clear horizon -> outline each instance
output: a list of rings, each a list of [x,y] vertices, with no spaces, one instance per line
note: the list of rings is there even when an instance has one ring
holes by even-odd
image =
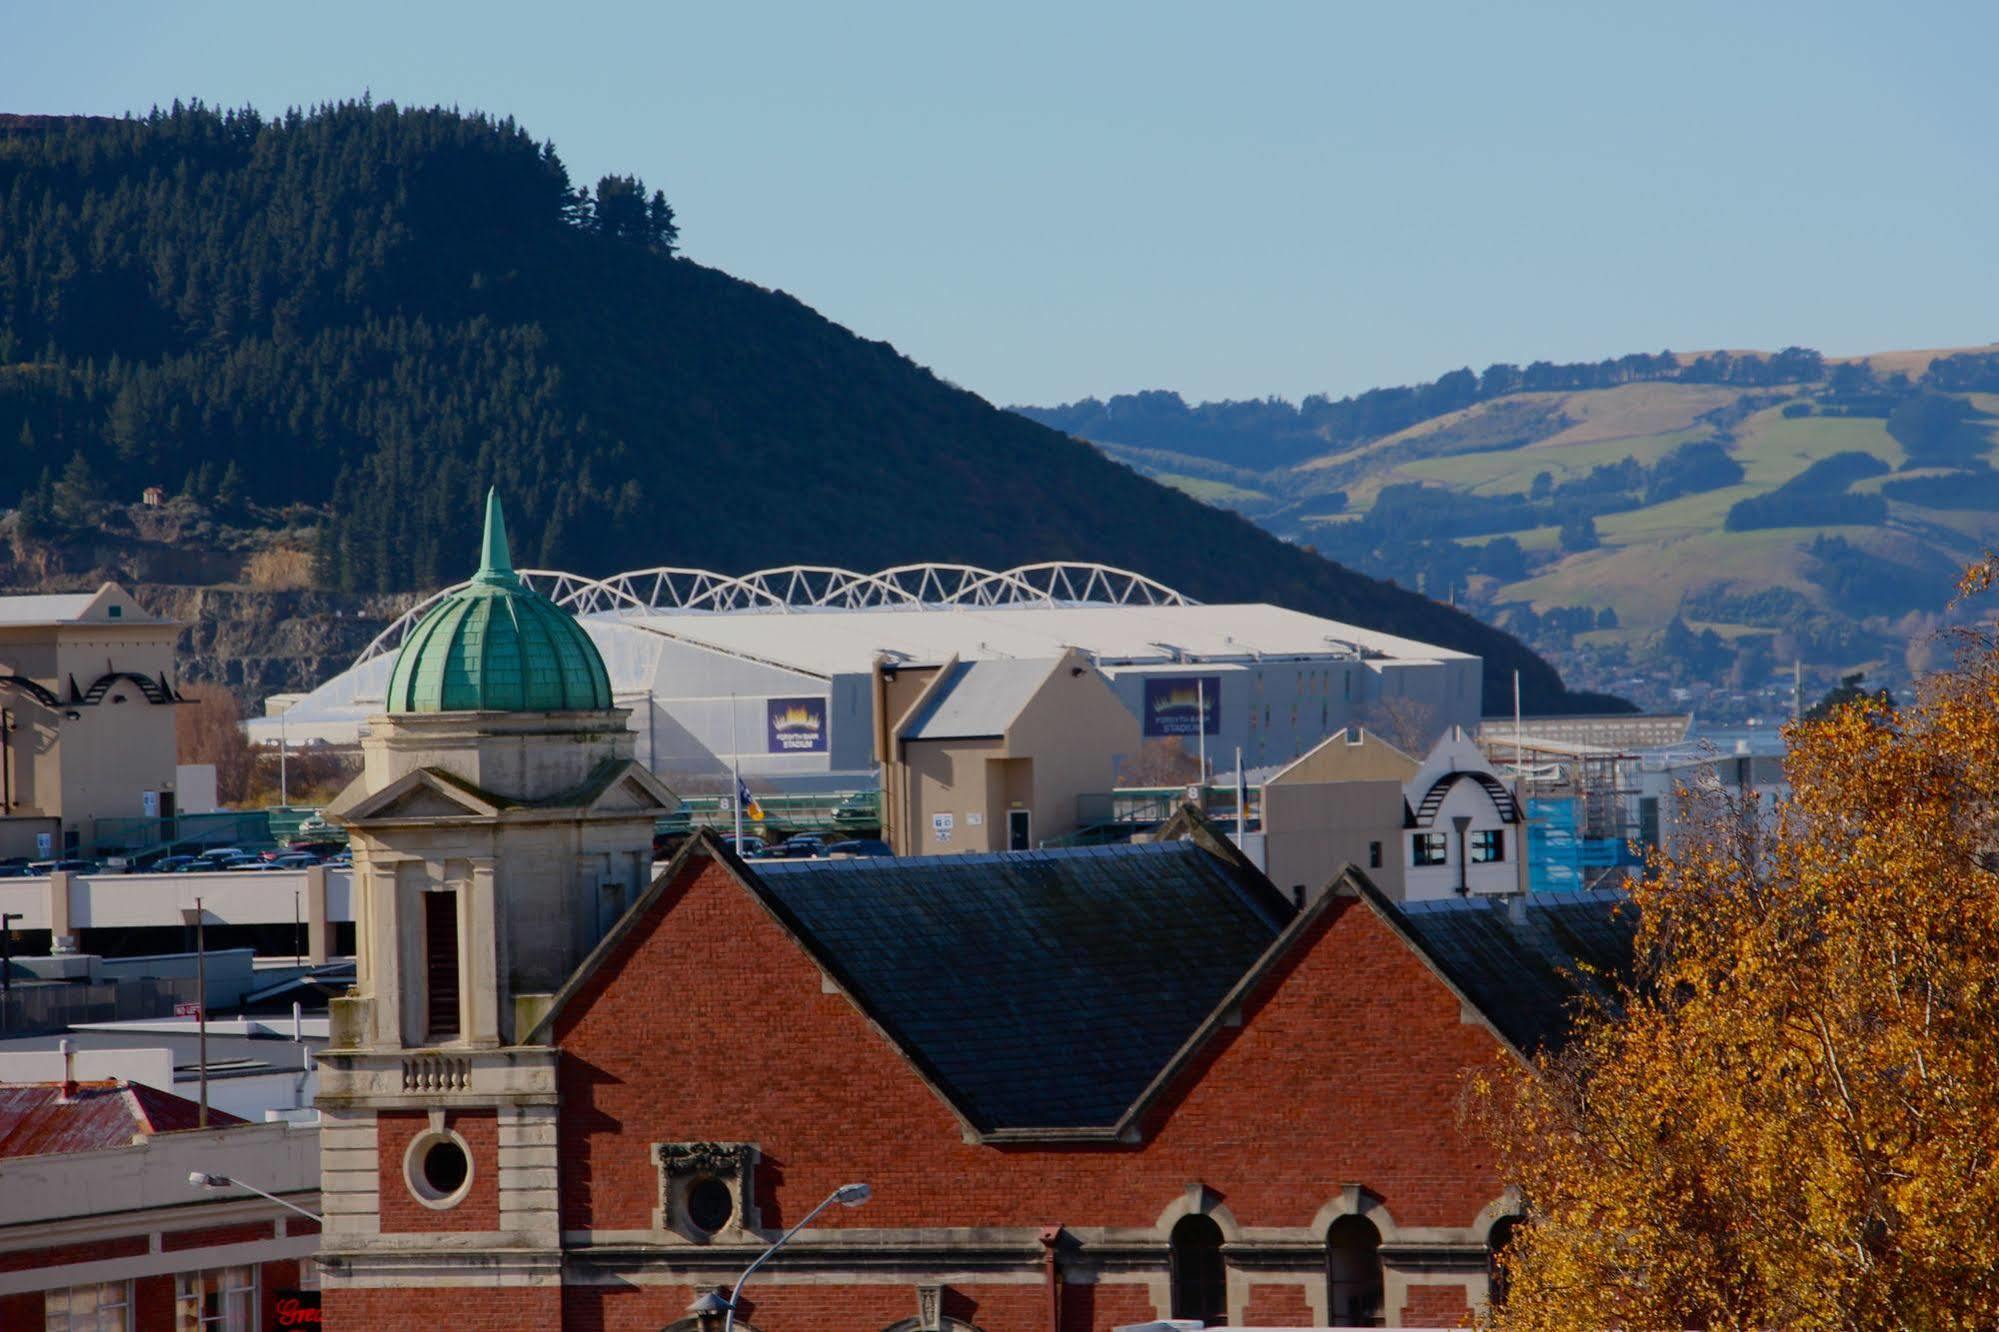
[[[510,115],[556,147],[579,183],[630,171],[669,193],[689,257],[796,296],[832,319],[1003,405],[1164,388],[1198,399],[1351,393],[1499,362],[1591,360],[1641,351],[1809,345],[1833,356],[1999,340],[1999,256],[1984,232],[1999,209],[1999,181],[1980,128],[1995,99],[1983,62],[1999,13],[1952,4],[1894,24],[1855,4],[1742,8],[1702,3],[1640,13],[1576,6],[1359,9],[1278,3],[1219,14],[1193,5],[1019,6],[991,15],[886,6],[706,10],[615,3],[553,23],[536,6],[283,8],[212,4],[76,10],[8,3],[0,110],[32,114],[124,114],[182,98],[267,112],[359,95]]]

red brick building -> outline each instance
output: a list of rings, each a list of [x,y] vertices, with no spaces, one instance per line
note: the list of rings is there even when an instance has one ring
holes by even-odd
[[[694,1302],[729,1287],[766,1246],[847,1183],[869,1184],[870,1202],[822,1211],[746,1289],[736,1325],[761,1332],[1090,1332],[1172,1315],[1240,1326],[1455,1325],[1488,1296],[1488,1253],[1517,1207],[1459,1114],[1465,1072],[1561,1038],[1575,957],[1613,967],[1630,940],[1602,898],[1391,904],[1357,875],[1293,901],[1196,818],[1155,845],[940,858],[742,863],[704,832],[656,876],[633,875],[621,838],[642,849],[663,793],[631,760],[622,714],[601,704],[533,713],[485,696],[483,708],[371,720],[366,777],[336,805],[355,846],[360,967],[321,1061],[324,1310],[332,1327],[695,1329]],[[480,682],[493,654],[443,631],[487,610],[445,600],[436,633],[415,630],[393,678]],[[527,596],[498,575],[466,597]]]
[[[106,1081],[0,1086],[0,1329],[144,1329],[238,1332],[298,1326],[298,1307],[315,1304],[317,1225],[296,1212],[240,1189],[201,1190],[189,1185],[190,1172],[234,1173],[311,1211],[317,1202],[318,1164],[314,1131],[279,1123],[251,1125],[214,1111],[208,1128],[196,1128],[197,1107],[190,1101],[143,1085]]]
[[[521,1044],[553,1052],[553,1168],[561,1232],[539,1268],[498,1273],[520,1284],[476,1296],[508,1326],[656,1329],[676,1322],[700,1292],[728,1286],[764,1243],[845,1182],[869,1182],[871,1203],[824,1213],[745,1294],[748,1323],[764,1331],[925,1327],[1020,1331],[1101,1329],[1176,1313],[1268,1325],[1326,1326],[1331,1319],[1451,1326],[1486,1296],[1487,1244],[1514,1206],[1458,1116],[1463,1074],[1519,1042],[1543,1039],[1566,991],[1545,949],[1546,913],[1584,934],[1606,914],[1598,902],[1529,907],[1471,902],[1401,911],[1355,880],[1296,909],[1216,843],[874,864],[860,861],[745,867],[705,837],[690,847],[618,924]],[[503,1105],[439,1094],[443,1124],[473,1163],[464,1196],[442,1210],[405,1179],[411,1144],[438,1129],[436,1108],[386,1108],[377,1119],[378,1240],[451,1238],[403,1247],[393,1273],[378,1273],[376,1254],[330,1242],[328,1316],[338,1326],[374,1326],[415,1308],[463,1307],[486,1275],[479,1251],[509,1248],[507,1144],[524,1136]],[[1483,954],[1517,975],[1462,964]]]

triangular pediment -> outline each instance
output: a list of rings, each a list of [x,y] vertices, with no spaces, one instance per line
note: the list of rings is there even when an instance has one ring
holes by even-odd
[[[337,812],[345,822],[418,818],[492,817],[500,813],[500,806],[484,798],[463,783],[425,767],[407,774],[382,790],[364,797],[348,808]]]
[[[646,768],[636,762],[630,762],[610,777],[587,803],[586,810],[591,813],[649,813],[657,816],[672,812],[679,804],[677,797]]]

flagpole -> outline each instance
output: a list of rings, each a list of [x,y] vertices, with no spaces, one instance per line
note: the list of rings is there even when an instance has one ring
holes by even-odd
[[[1235,750],[1236,784],[1236,842],[1240,850],[1246,847],[1248,796],[1242,761],[1242,749],[1238,745]]]
[[[1198,714],[1197,729],[1200,772],[1200,779],[1202,787],[1202,805],[1205,809],[1206,791],[1208,776],[1205,739],[1206,729],[1206,708],[1204,686],[1204,677],[1197,677],[1197,702]]]
[[[744,855],[743,804],[742,795],[744,790],[739,771],[739,744],[736,711],[736,696],[732,693],[730,706],[732,777],[735,783],[731,795],[731,801],[734,812],[735,851],[738,856]]]

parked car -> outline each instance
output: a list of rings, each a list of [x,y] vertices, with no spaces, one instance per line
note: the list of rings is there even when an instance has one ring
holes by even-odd
[[[330,868],[351,868],[353,863],[351,850],[343,850],[327,858],[323,863]]]
[[[807,839],[794,838],[752,853],[751,859],[771,860],[807,859],[814,858],[818,851],[817,839]]]
[[[800,848],[792,853],[802,858],[818,856],[824,854],[825,844],[823,837],[810,834],[799,834],[790,838],[783,844],[787,847]]]
[[[197,858],[192,855],[176,854],[164,856],[136,872],[149,873],[174,873],[182,871],[186,867],[196,863]]]
[[[893,857],[893,852],[886,842],[878,839],[859,838],[831,843],[825,849],[825,855],[836,858],[863,857]]]
[[[723,843],[744,859],[756,857],[766,849],[766,844],[763,838],[745,834],[738,845],[737,839],[731,836],[722,838]]]
[[[34,862],[28,867],[31,875],[42,876],[57,871],[89,875],[101,873],[101,866],[95,861],[78,858],[65,858],[65,859]]]
[[[306,852],[291,851],[280,854],[270,862],[274,867],[282,869],[291,869],[308,868],[322,863],[320,857]]]
[[[253,858],[248,852],[236,847],[221,847],[203,851],[195,858],[200,861],[220,864]]]

